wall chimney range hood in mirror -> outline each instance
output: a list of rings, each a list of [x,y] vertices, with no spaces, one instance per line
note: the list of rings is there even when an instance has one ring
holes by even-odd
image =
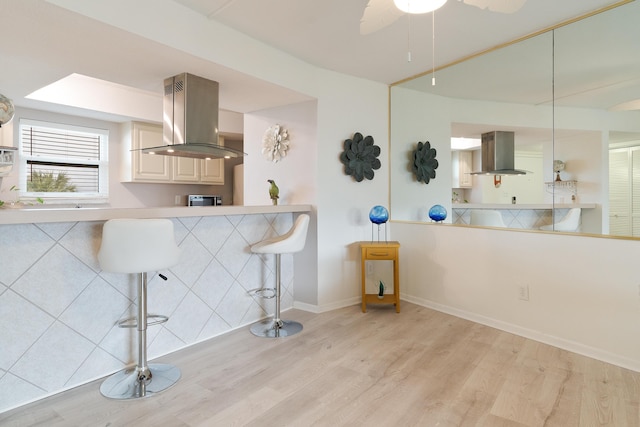
[[[472,172],[471,175],[525,175],[527,171],[515,169],[515,139],[514,132],[504,131],[493,131],[482,134],[481,140],[482,170],[478,172]]]
[[[219,145],[218,140],[218,95],[219,83],[187,73],[183,73],[164,80],[163,113],[163,146],[145,148],[140,151],[146,154],[152,154],[203,159],[232,158],[246,155],[246,153]]]

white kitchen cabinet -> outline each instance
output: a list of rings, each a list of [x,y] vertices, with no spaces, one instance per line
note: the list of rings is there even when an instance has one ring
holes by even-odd
[[[224,159],[213,159],[209,160],[167,156],[142,154],[139,149],[163,145],[163,134],[161,125],[138,122],[132,122],[129,139],[131,150],[126,151],[123,165],[122,182],[174,183],[181,183],[215,185],[224,185]],[[224,146],[224,139],[220,137],[219,144]]]
[[[174,182],[197,183],[200,181],[200,173],[199,169],[200,163],[199,159],[180,157],[172,157],[173,161],[172,179]]]
[[[473,175],[471,175],[472,169],[472,151],[452,151],[452,171],[453,175],[452,188],[469,188],[473,186]]]
[[[210,159],[208,160],[200,160],[200,182],[208,184],[219,185],[224,185],[224,165],[225,167],[224,159]],[[219,145],[224,146],[224,138],[220,136],[218,143]]]
[[[125,168],[127,163],[130,163],[129,171],[125,171],[124,181],[143,182],[170,182],[172,178],[172,158],[165,156],[143,155],[140,149],[163,145],[162,127],[157,125],[139,122],[134,122],[131,127],[130,144],[131,151],[127,154],[130,156],[130,162],[124,162]]]
[[[197,159],[181,157],[173,157],[173,181],[175,182],[216,185],[224,185],[224,159]],[[218,144],[224,146],[224,137],[219,137]]]

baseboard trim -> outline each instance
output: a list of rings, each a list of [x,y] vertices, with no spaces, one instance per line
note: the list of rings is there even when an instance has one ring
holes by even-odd
[[[325,305],[315,305],[294,301],[293,308],[313,313],[318,314],[354,305],[361,303],[361,297],[355,297]]]
[[[434,302],[429,300],[403,295],[401,299],[408,302],[451,315],[478,323],[543,343],[621,367],[635,371],[640,373],[640,361],[635,360],[576,342],[519,326],[492,318]]]

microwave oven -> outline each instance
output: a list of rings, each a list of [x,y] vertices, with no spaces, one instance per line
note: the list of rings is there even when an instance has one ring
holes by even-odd
[[[187,200],[187,206],[193,207],[198,206],[217,206],[222,205],[222,197],[214,195],[188,195]]]

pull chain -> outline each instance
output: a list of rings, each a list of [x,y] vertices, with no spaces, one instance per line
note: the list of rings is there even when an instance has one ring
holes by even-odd
[[[411,15],[410,13],[408,17],[409,21],[407,37],[407,62],[411,62],[411,44],[410,40],[411,34]]]
[[[435,9],[432,13],[432,86],[435,86],[436,82],[435,75]]]

